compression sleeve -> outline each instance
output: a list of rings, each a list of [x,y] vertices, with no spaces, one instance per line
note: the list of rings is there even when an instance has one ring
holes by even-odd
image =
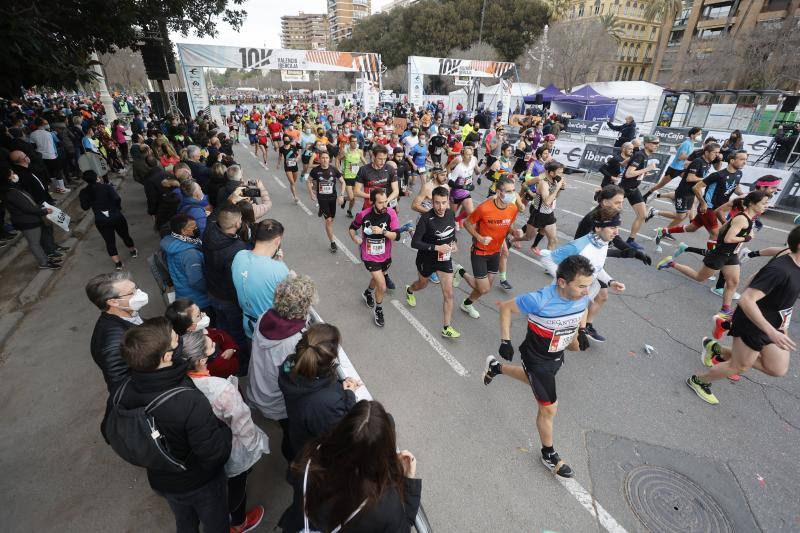
[[[424,215],[419,218],[411,243],[412,248],[423,251],[434,251],[434,245],[424,242],[423,238],[427,230],[427,225],[428,217]]]

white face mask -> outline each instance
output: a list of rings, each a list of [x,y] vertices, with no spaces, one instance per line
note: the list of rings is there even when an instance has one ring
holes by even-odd
[[[12,174],[11,177],[11,182],[13,183],[17,183],[19,182],[19,178],[16,174]]]
[[[137,289],[135,293],[130,297],[128,305],[128,309],[134,311],[138,311],[146,305],[148,304],[149,300],[148,294],[140,289]]]
[[[504,193],[502,196],[503,202],[507,204],[513,203],[515,199],[515,195],[514,191],[509,193]]]
[[[210,318],[207,314],[202,314],[202,315],[196,324],[196,330],[199,330],[198,331],[207,329],[210,325]]]

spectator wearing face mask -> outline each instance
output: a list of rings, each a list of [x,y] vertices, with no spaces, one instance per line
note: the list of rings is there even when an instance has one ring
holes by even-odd
[[[188,179],[180,183],[180,188],[182,195],[181,203],[178,209],[178,213],[189,214],[197,223],[200,237],[204,233],[207,222],[208,213],[211,209],[207,197],[198,183],[192,179]]]
[[[176,298],[187,298],[192,300],[207,314],[211,317],[212,325],[214,321],[214,313],[207,295],[203,264],[202,242],[199,237],[198,227],[196,222],[191,216],[180,213],[172,217],[169,224],[170,233],[161,239],[160,246],[165,255],[169,271],[175,290]]]
[[[210,355],[206,365],[211,375],[223,378],[235,375],[239,368],[239,344],[224,330],[210,327],[210,317],[206,314],[190,299],[180,298],[170,304],[165,311],[165,316],[171,323],[175,331],[179,336],[196,331],[200,331],[209,336],[217,348],[214,354]]]

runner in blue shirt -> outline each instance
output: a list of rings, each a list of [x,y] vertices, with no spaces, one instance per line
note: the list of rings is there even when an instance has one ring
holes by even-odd
[[[413,190],[416,179],[419,176],[423,177],[421,183],[425,182],[427,175],[428,148],[427,143],[427,135],[422,132],[419,135],[419,142],[410,149],[407,158],[411,163],[411,167],[409,188]]]
[[[672,161],[659,181],[646,192],[643,196],[644,201],[647,202],[650,195],[667,185],[671,181],[676,178],[681,176],[686,168],[689,156],[695,149],[695,144],[703,131],[698,127],[693,127],[688,131],[687,136],[677,149],[675,156]]]
[[[542,462],[557,475],[568,478],[574,477],[574,472],[559,456],[553,448],[553,423],[557,408],[556,382],[555,377],[564,360],[564,350],[578,351],[577,331],[584,325],[590,299],[588,295],[594,278],[594,270],[590,260],[580,255],[574,255],[563,260],[558,267],[555,283],[537,291],[521,295],[500,304],[501,343],[498,354],[506,360],[512,361],[514,351],[511,341],[511,323],[513,314],[527,314],[528,330],[524,341],[519,347],[523,366],[500,363],[497,358],[491,355],[487,357],[484,384],[489,385],[494,377],[501,374],[507,375],[529,385],[538,403],[538,411],[536,423],[542,445]]]

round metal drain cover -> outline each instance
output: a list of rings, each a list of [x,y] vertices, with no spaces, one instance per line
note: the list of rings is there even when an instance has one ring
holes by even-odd
[[[733,528],[726,518],[722,509],[712,496],[689,479],[674,471],[657,466],[643,465],[633,469],[627,474],[625,482],[625,492],[626,498],[634,513],[644,526],[654,533],[733,533]]]

